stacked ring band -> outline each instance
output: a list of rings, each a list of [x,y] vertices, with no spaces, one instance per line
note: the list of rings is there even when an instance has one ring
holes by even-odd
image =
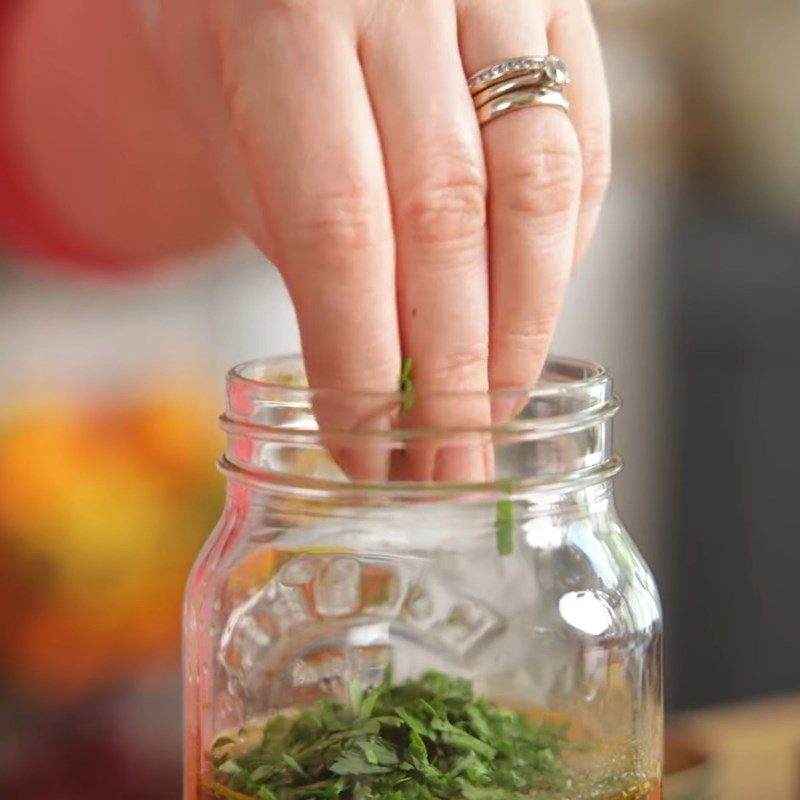
[[[570,82],[569,74],[562,60],[554,55],[541,56],[528,56],[504,61],[481,70],[467,80],[479,120],[481,124],[518,109],[534,106],[545,106],[556,107],[568,112],[569,104],[564,93],[564,88]]]

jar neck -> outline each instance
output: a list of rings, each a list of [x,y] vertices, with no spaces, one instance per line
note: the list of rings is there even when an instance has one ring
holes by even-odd
[[[458,427],[409,425],[408,400],[404,395],[351,395],[306,389],[300,360],[291,358],[252,362],[235,369],[228,375],[228,400],[221,424],[227,435],[227,449],[220,466],[231,482],[252,492],[330,502],[369,504],[433,500],[456,495],[538,496],[543,504],[563,502],[565,497],[595,497],[622,465],[612,450],[611,421],[619,406],[609,374],[597,365],[564,359],[550,359],[539,384],[528,391],[497,391],[477,398],[475,394],[454,394],[435,397],[439,419],[465,419],[464,409],[483,399],[492,412],[484,424]],[[467,457],[478,454],[489,467],[476,478],[470,475],[442,480],[426,474],[420,479],[402,467],[429,456],[435,461],[442,453]],[[327,427],[319,422],[335,404],[367,410],[358,423],[347,427]],[[351,465],[381,463],[393,465],[389,472],[372,475]],[[513,406],[517,412],[503,420],[494,409]]]
[[[305,491],[301,493],[277,491],[275,485],[236,478],[228,482],[226,505],[241,521],[251,520],[259,531],[263,531],[264,519],[293,521],[349,516],[358,508],[358,516],[367,516],[372,523],[380,523],[382,513],[389,519],[402,507],[405,515],[413,506],[419,506],[420,520],[430,527],[432,509],[439,505],[443,510],[459,507],[467,512],[487,507],[494,516],[499,502],[509,499],[514,501],[515,525],[527,520],[541,519],[567,521],[616,513],[612,480],[589,483],[583,486],[566,485],[545,491],[531,490],[521,483],[504,486],[488,483],[482,488],[461,489],[457,486],[426,493],[415,487],[406,490],[380,491],[364,486],[324,493]],[[486,520],[478,515],[459,519],[459,531],[472,520],[477,530],[484,531]],[[441,525],[453,525],[452,511],[446,511]]]

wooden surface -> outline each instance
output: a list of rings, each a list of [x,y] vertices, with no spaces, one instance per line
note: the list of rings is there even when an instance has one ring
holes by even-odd
[[[678,716],[669,721],[668,730],[670,736],[706,751],[710,756],[710,768],[714,800],[800,800],[800,695],[727,708],[711,709]],[[665,800],[671,800],[668,792]]]

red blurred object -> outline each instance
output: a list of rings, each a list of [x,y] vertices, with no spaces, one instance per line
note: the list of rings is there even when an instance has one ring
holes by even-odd
[[[10,800],[105,800],[113,794],[115,800],[175,800],[180,794],[180,764],[177,758],[151,759],[131,748],[112,721],[81,710],[55,724],[50,719],[30,736],[4,747],[6,763],[0,762],[0,797]]]
[[[89,243],[78,241],[45,207],[30,184],[21,160],[18,144],[13,138],[13,131],[5,118],[9,107],[8,82],[1,79],[5,69],[9,38],[13,33],[13,26],[25,0],[0,0],[0,242],[22,253],[50,260],[78,265],[95,272],[115,271],[125,265],[118,255],[99,251]]]

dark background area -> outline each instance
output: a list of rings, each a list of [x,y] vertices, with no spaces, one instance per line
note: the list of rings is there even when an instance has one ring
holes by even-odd
[[[800,232],[712,196],[687,198],[676,221],[674,241],[670,251],[674,393],[673,448],[674,491],[669,568],[674,589],[666,609],[669,631],[667,680],[670,706],[688,707],[796,691],[800,688],[800,527],[797,516],[800,481],[800,429],[794,420],[800,397]]]

